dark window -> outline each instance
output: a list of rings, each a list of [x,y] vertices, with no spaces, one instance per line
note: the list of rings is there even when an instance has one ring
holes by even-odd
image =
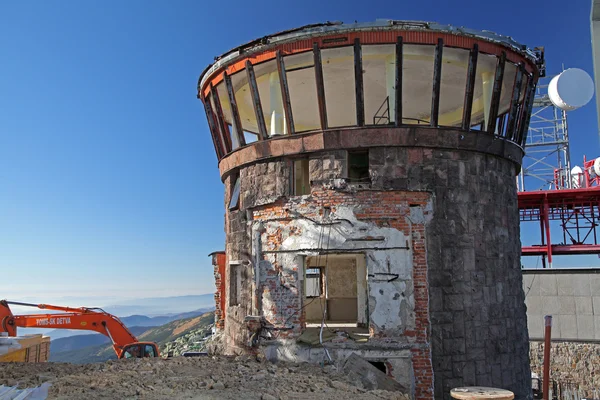
[[[369,155],[368,151],[361,151],[359,152],[348,152],[348,177],[349,181],[353,182],[362,183],[367,183],[370,181],[369,168]]]
[[[235,183],[231,191],[231,195],[229,205],[229,211],[238,209],[239,205],[240,189],[240,180],[239,175],[237,175],[232,177],[232,182],[236,182]]]
[[[293,195],[297,196],[310,194],[309,166],[309,159],[300,159],[293,162]]]

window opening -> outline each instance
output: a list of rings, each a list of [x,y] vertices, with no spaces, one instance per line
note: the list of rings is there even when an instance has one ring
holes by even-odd
[[[309,159],[300,159],[298,160],[294,160],[293,177],[294,175],[293,184],[293,195],[297,196],[310,194],[309,164]]]
[[[240,189],[240,180],[239,175],[235,177],[235,183],[233,188],[231,192],[230,202],[228,207],[230,211],[238,209],[239,205]],[[233,177],[232,180],[233,182]]]
[[[378,361],[370,361],[368,362],[379,370],[387,374],[387,368],[384,362]]]
[[[368,151],[362,151],[358,152],[348,152],[348,177],[349,181],[354,182],[366,182],[370,181],[369,168],[369,155]]]
[[[323,267],[314,267],[306,269],[306,297],[309,298],[320,297],[323,293]]]

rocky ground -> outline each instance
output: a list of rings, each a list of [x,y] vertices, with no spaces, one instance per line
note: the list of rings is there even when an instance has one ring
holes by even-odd
[[[0,363],[0,385],[17,385],[21,388],[37,386],[44,382],[51,383],[49,399],[197,399],[260,399],[264,400],[283,399],[409,399],[398,393],[383,391],[369,391],[357,386],[331,366],[321,367],[317,365],[280,363],[274,364],[267,361],[259,361],[250,357],[240,356],[235,358],[218,356],[207,356],[195,358],[176,357],[171,359],[141,359],[110,361],[105,363],[78,365],[59,363]]]

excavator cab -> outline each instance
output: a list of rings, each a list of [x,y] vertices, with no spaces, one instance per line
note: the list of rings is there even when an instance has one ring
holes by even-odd
[[[143,358],[147,357],[151,358],[159,356],[159,352],[157,347],[155,343],[145,342],[138,342],[123,347],[121,354],[119,358]]]

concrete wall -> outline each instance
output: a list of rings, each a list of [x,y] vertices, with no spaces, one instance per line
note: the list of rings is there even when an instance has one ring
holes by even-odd
[[[587,269],[539,269],[535,270],[524,270],[523,289],[526,294],[526,299],[529,335],[532,340],[544,338],[544,316],[549,314],[553,316],[552,338],[557,340],[600,341],[600,269],[591,270]]]

